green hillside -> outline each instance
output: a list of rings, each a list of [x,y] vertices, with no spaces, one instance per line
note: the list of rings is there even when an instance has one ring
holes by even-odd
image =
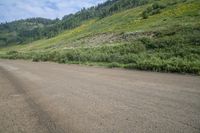
[[[85,20],[98,19],[96,18],[101,19],[108,16],[121,11],[143,5],[147,4],[151,1],[145,0],[108,0],[108,1],[86,9],[86,8],[81,9],[81,10],[74,14],[65,15],[62,19],[58,19],[53,20],[42,18],[32,18],[5,23],[0,24],[0,46],[7,46],[19,44],[23,44],[35,41],[36,40],[54,37],[60,33],[66,30],[73,29],[83,24]]]
[[[102,17],[90,17],[86,19],[82,19],[78,25],[59,32],[59,34],[51,38],[47,37],[38,38],[41,40],[24,42],[21,44],[8,45],[0,47],[0,55],[2,58],[17,59],[30,59],[34,61],[53,61],[61,63],[73,63],[93,65],[101,65],[111,67],[120,67],[134,69],[148,70],[170,72],[189,73],[200,74],[200,1],[196,0],[151,0],[151,1],[129,7],[125,6],[121,8],[116,8],[116,11]],[[124,2],[120,0],[116,0],[103,6],[110,9],[116,7],[113,5],[120,5]],[[50,24],[61,23],[63,24],[65,19],[61,20],[63,21],[50,23]],[[6,36],[5,32],[1,31],[1,34]],[[86,9],[90,13],[92,9]]]

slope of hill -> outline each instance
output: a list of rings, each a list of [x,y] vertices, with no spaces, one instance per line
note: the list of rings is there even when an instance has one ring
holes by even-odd
[[[200,2],[195,0],[153,0],[148,2],[129,7],[117,8],[117,11],[101,18],[97,17],[90,17],[86,19],[82,19],[79,24],[66,30],[53,38],[46,38],[21,45],[15,45],[0,48],[0,55],[3,58],[18,59],[31,59],[35,61],[54,61],[62,63],[80,63],[92,65],[105,65],[111,67],[122,67],[126,68],[147,70],[171,72],[178,72],[200,74],[200,14]],[[121,0],[113,0],[109,5],[118,5],[115,3],[122,2]],[[86,10],[90,12],[92,8]],[[106,5],[108,7],[109,0]],[[62,21],[66,19],[65,16]]]
[[[10,22],[11,23],[6,23],[0,24],[0,46],[5,46],[9,45],[25,43],[39,39],[40,39],[40,36],[42,36],[38,31],[39,29],[42,33],[42,29],[47,29],[45,28],[49,27],[57,22],[57,20],[53,20],[42,18],[32,18],[30,19],[21,20]],[[43,31],[44,34],[48,34],[46,33]]]
[[[103,18],[110,15],[123,10],[135,7],[148,3],[148,0],[109,0],[104,3],[98,5],[87,9],[84,8],[80,11],[74,14],[70,14],[63,17],[62,20],[57,19],[53,20],[42,18],[34,18],[22,20],[14,21],[13,22],[0,24],[0,46],[14,45],[17,44],[23,44],[34,41],[40,39],[46,38],[50,38],[55,36],[67,29],[72,29],[81,25],[85,21],[90,19],[99,18]]]

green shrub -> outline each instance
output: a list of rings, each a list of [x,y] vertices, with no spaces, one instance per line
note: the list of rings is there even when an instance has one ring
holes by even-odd
[[[152,8],[154,10],[158,9],[162,9],[166,8],[166,5],[165,4],[160,2],[155,2],[157,3],[153,3]]]
[[[5,55],[0,55],[2,58],[17,59],[31,59],[36,62],[41,61],[52,61],[60,63],[79,63],[89,64],[87,63],[103,64],[109,67],[122,67],[130,69],[148,70],[155,71],[169,72],[188,73],[200,74],[200,60],[199,32],[200,32],[198,27],[182,27],[176,26],[163,30],[154,32],[154,37],[143,37],[137,40],[121,45],[86,48],[69,49],[61,51],[47,52],[33,52],[25,53],[14,51],[8,51]]]
[[[142,18],[144,19],[148,19],[149,15],[147,11],[144,11],[142,14]]]
[[[39,62],[40,60],[37,56],[33,56],[32,61],[35,62]]]
[[[18,52],[13,50],[12,51],[8,51],[6,54],[10,55],[14,54],[18,54]]]
[[[161,13],[161,9],[159,7],[158,9],[154,9],[151,13],[153,15]]]
[[[111,68],[120,67],[120,64],[116,62],[113,62],[107,65],[109,66],[107,67]]]
[[[167,7],[168,6],[163,3],[159,2],[156,2],[152,4],[153,5],[147,8],[147,9],[142,12],[142,14],[141,14],[143,19],[147,19],[150,15],[153,15],[161,13],[161,10]]]

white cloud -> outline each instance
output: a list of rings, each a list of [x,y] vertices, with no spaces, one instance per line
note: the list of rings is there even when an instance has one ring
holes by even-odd
[[[0,22],[10,21],[27,18],[34,17],[41,17],[54,19],[55,18],[61,18],[65,15],[76,12],[82,8],[85,7],[90,7],[96,5],[96,4],[104,2],[106,0],[0,0]]]

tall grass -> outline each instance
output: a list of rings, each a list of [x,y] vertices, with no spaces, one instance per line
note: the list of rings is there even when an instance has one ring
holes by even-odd
[[[85,64],[93,62],[94,63],[100,63],[105,65],[109,67],[122,67],[130,69],[135,69],[157,71],[168,72],[189,73],[200,74],[200,43],[199,39],[200,33],[200,26],[188,27],[180,27],[176,26],[165,30],[155,32],[154,38],[146,37],[142,37],[137,40],[122,45],[108,46],[97,47],[89,48],[83,48],[69,49],[60,51],[46,52],[36,52],[22,53],[15,51],[8,51],[6,55],[2,55],[1,54],[2,58],[17,59],[30,59],[34,61],[50,61],[62,63],[80,63]]]

